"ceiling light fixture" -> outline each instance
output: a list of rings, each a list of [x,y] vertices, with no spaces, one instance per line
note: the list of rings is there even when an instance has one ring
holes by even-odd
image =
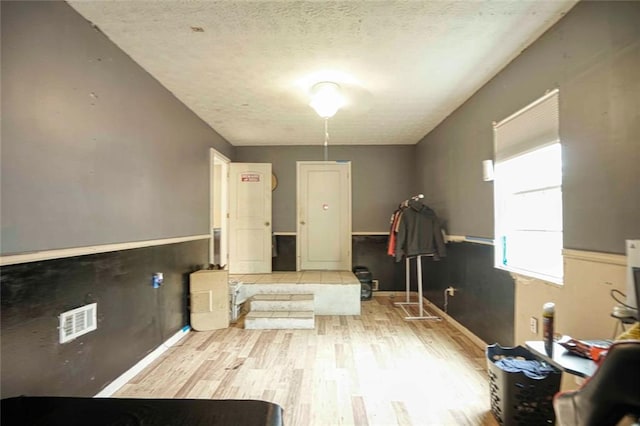
[[[342,96],[339,85],[335,83],[326,81],[328,82],[319,82],[312,87],[312,99],[309,105],[313,108],[320,117],[324,119],[325,134],[324,143],[324,161],[328,161],[328,145],[329,137],[328,124],[329,118],[333,117],[337,112],[345,103],[344,97]]]
[[[313,86],[311,91],[312,95],[312,99],[309,105],[314,109],[319,116],[325,119],[333,117],[340,108],[344,105],[345,101],[342,95],[338,84],[331,82],[319,82]]]

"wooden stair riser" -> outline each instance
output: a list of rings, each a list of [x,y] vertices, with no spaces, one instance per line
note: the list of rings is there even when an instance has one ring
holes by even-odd
[[[312,298],[311,300],[252,300],[250,303],[250,310],[253,311],[313,311],[314,307],[314,302]]]
[[[315,317],[312,311],[294,311],[290,312],[276,311],[251,311],[245,318],[245,329],[315,329]]]

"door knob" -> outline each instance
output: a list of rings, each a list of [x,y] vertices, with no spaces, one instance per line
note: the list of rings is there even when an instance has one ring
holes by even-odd
[[[265,221],[265,226],[269,226],[270,224],[271,223],[267,221],[266,223]]]
[[[301,221],[300,223],[301,225],[305,225],[306,224],[305,221]]]

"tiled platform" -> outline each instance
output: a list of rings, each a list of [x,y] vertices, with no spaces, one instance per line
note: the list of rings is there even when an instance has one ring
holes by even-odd
[[[230,274],[228,279],[243,282],[243,297],[248,298],[258,294],[314,294],[314,310],[316,315],[360,315],[360,283],[354,274],[349,271],[303,271],[299,272],[274,272],[270,274]]]
[[[230,274],[229,278],[241,281],[245,284],[359,284],[359,281],[353,273],[349,271],[301,271],[299,272],[274,272],[270,274]]]

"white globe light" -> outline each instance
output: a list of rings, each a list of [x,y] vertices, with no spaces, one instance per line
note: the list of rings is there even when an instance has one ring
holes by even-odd
[[[312,89],[312,99],[309,105],[314,109],[319,116],[326,119],[333,117],[336,113],[345,103],[345,101],[340,91],[340,88],[338,84],[331,82],[321,82],[314,85]]]

